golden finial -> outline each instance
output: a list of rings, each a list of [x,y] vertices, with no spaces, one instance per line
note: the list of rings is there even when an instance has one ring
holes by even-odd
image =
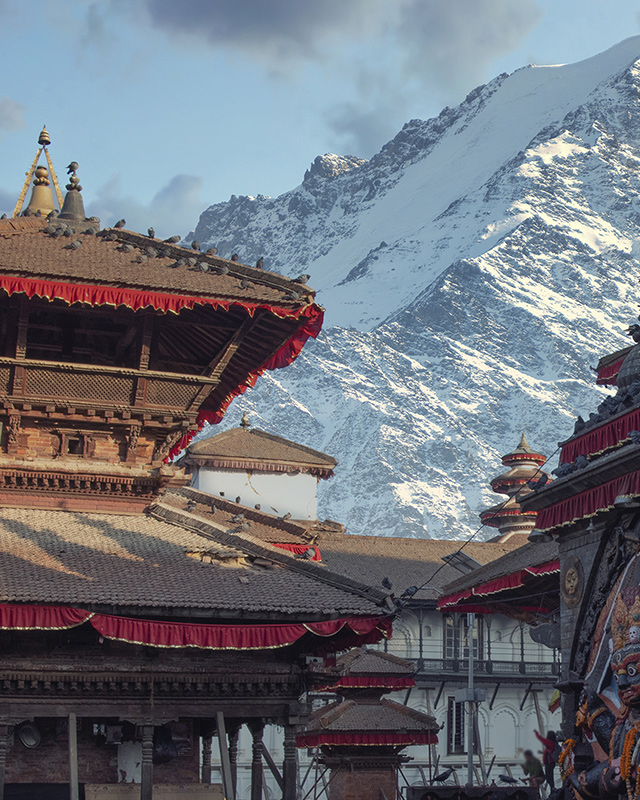
[[[250,422],[246,412],[247,411],[243,412],[242,418],[239,426],[246,430],[250,428]]]
[[[43,128],[39,136],[38,142],[42,147],[46,147],[51,144],[51,139],[49,134],[45,126],[43,124]]]
[[[527,441],[525,436],[525,432],[523,430],[520,442],[517,449],[531,450],[531,448]]]

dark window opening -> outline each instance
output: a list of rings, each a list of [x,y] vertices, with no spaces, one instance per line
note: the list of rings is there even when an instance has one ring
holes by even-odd
[[[465,731],[464,704],[455,701],[455,697],[448,697],[447,725],[447,751],[448,755],[464,754],[466,752],[465,745]]]
[[[83,439],[82,435],[77,437],[68,437],[66,442],[67,446],[67,453],[70,455],[83,455],[84,448]]]

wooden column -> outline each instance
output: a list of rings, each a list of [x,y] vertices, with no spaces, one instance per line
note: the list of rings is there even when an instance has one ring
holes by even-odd
[[[236,795],[231,776],[231,770],[229,758],[229,750],[227,742],[227,738],[225,720],[223,712],[219,711],[216,714],[216,719],[217,735],[219,744],[221,768],[223,783],[223,789],[226,800],[235,800]]]
[[[283,788],[283,800],[296,800],[297,790],[296,726],[288,723],[284,725],[284,751],[283,774],[284,787]]]
[[[233,722],[228,726],[228,739],[229,745],[228,747],[232,786],[234,798],[237,794],[237,776],[238,746],[239,734],[242,724]]]
[[[204,784],[210,784],[212,772],[211,766],[212,746],[212,735],[206,735],[202,737],[202,765],[201,782]]]
[[[249,724],[253,739],[252,755],[251,778],[251,789],[250,800],[262,800],[263,790],[263,742],[262,740],[264,728],[262,721],[254,721]]]
[[[70,800],[79,800],[78,760],[77,737],[77,717],[75,712],[70,712],[68,719],[68,739],[69,759],[70,791]]]
[[[3,800],[4,796],[5,772],[7,752],[8,752],[8,736],[9,726],[6,724],[0,724],[0,800]]]
[[[142,756],[141,779],[141,785],[140,796],[141,800],[152,800],[153,786],[153,746],[154,726],[150,724],[144,724],[142,727]]]

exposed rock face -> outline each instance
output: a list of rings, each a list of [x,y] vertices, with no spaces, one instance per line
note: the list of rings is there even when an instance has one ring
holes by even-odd
[[[336,477],[321,487],[321,509],[356,533],[464,537],[477,527],[477,512],[493,500],[487,485],[498,459],[525,430],[533,448],[552,455],[560,432],[571,433],[575,414],[593,409],[600,400],[591,369],[601,354],[629,344],[622,331],[635,315],[640,297],[640,37],[635,37],[583,63],[559,67],[527,67],[474,90],[461,105],[427,121],[413,120],[370,161],[334,156],[318,157],[300,186],[277,198],[237,197],[207,209],[200,218],[194,238],[226,255],[236,250],[247,264],[264,255],[265,267],[293,275],[306,272],[328,314],[323,333],[289,370],[269,374],[231,410],[227,424],[237,424],[239,408],[250,408],[254,424],[335,455],[340,461]]]

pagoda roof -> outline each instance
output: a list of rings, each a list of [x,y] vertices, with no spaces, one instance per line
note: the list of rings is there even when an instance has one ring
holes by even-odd
[[[379,745],[380,746],[408,746],[414,744],[433,743],[437,741],[436,735],[439,727],[434,717],[386,698],[373,701],[368,701],[349,699],[330,704],[312,713],[304,731],[297,738],[297,747]]]
[[[188,490],[169,490],[143,515],[100,514],[20,508],[0,508],[0,603],[72,606],[98,612],[155,616],[260,619],[314,620],[341,617],[382,617],[388,614],[384,592],[305,560],[268,542],[265,538],[232,528],[220,511],[189,506]]]
[[[459,546],[458,542],[450,540],[385,537],[361,535],[336,535],[328,532],[319,534],[316,543],[320,549],[323,561],[331,569],[350,575],[354,575],[373,586],[380,586],[383,578],[387,577],[392,581],[394,595],[399,596],[410,586],[422,587],[410,600],[415,601],[435,601],[444,586],[461,574],[455,567],[443,561],[443,557],[452,554]],[[481,564],[487,564],[521,546],[521,540],[516,538],[505,542],[472,542],[465,546],[465,552]]]
[[[254,428],[236,427],[191,444],[187,450],[186,461],[221,469],[236,469],[271,472],[290,472],[296,470],[313,474],[325,478],[331,477],[338,461],[331,456],[276,435]]]
[[[351,649],[337,658],[336,665],[344,676],[375,675],[410,676],[416,673],[416,666],[414,662],[381,651],[371,650],[365,647]]]
[[[556,541],[544,542],[531,542],[447,584],[438,602],[438,608],[442,611],[476,611],[482,613],[498,612],[509,615],[548,610],[549,605],[556,607],[559,599],[558,576],[560,570],[558,545]]]
[[[49,235],[47,231],[65,222],[33,217],[0,220],[0,277],[11,276],[77,284],[96,284],[171,295],[190,296],[255,307],[264,305],[278,309],[283,316],[293,314],[308,304],[314,297],[313,291],[280,275],[182,247],[120,228],[105,228],[97,234],[98,220],[67,225],[77,232],[70,237]],[[74,239],[82,242],[77,251],[67,247]],[[93,230],[93,234],[85,235],[84,230]],[[136,260],[141,256],[147,256],[141,263]],[[203,271],[198,265],[206,265],[207,271]],[[291,300],[292,292],[300,296]],[[229,271],[221,275],[219,269]],[[146,255],[153,250],[157,255]]]

